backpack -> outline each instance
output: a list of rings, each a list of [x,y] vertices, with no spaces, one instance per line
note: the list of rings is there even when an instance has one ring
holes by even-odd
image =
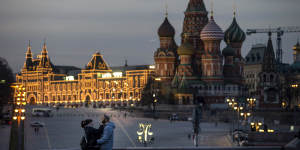
[[[85,136],[82,136],[81,140],[80,141],[81,150],[88,150],[88,145],[87,140]]]

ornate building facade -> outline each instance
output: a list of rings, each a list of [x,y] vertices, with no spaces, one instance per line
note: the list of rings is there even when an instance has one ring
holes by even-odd
[[[70,66],[57,66],[53,65],[48,55],[46,44],[44,44],[41,53],[37,58],[33,58],[30,44],[29,43],[26,54],[26,59],[24,63],[24,66],[20,73],[16,75],[16,80],[17,84],[21,84],[26,90],[26,99],[28,103],[39,104],[70,104],[89,103],[101,105],[126,105],[130,103],[134,103],[140,101],[141,97],[141,93],[148,81],[148,78],[154,74],[153,66],[134,66],[114,67],[110,68],[103,58],[103,56],[98,52],[94,54],[89,62],[84,69]]]
[[[236,20],[235,13],[231,24],[228,29],[224,33],[214,20],[213,11],[211,11],[210,19],[208,19],[208,11],[207,11],[203,0],[190,0],[187,7],[183,24],[183,30],[181,34],[181,43],[178,49],[173,39],[167,47],[162,47],[165,38],[174,39],[175,34],[175,30],[168,20],[167,16],[158,30],[161,45],[154,54],[155,66],[155,77],[162,78],[162,82],[167,85],[166,88],[170,88],[176,99],[176,103],[181,104],[194,104],[200,102],[208,104],[220,104],[224,103],[226,97],[237,97],[241,96],[245,93],[243,73],[244,60],[241,55],[241,48],[246,36],[242,29],[239,26]],[[227,47],[221,51],[220,44],[223,39],[226,41]],[[165,75],[169,78],[166,80]]]

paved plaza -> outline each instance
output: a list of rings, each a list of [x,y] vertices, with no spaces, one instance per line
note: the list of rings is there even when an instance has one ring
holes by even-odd
[[[29,114],[31,109],[32,108],[27,108],[27,117],[25,123],[25,146],[26,150],[62,149],[77,150],[79,149],[79,144],[81,137],[83,134],[83,130],[80,126],[80,122],[85,119],[90,118],[94,120],[94,127],[99,127],[98,123],[101,117],[105,113],[112,116],[112,120],[116,125],[114,140],[114,147],[142,147],[144,146],[137,141],[137,132],[139,123],[148,123],[152,124],[152,130],[155,138],[154,143],[147,146],[156,147],[192,147],[193,143],[191,139],[188,138],[188,134],[192,134],[192,126],[191,122],[171,122],[167,120],[155,120],[147,118],[137,118],[132,115],[128,115],[124,118],[124,112],[114,111],[107,109],[77,108],[79,109],[64,108],[57,111],[53,111],[54,116],[49,118],[41,117],[33,117]],[[200,146],[231,146],[230,140],[227,135],[231,124],[220,124],[216,127],[211,123],[202,123],[201,126],[202,129],[200,139]],[[45,123],[45,127],[39,129],[39,133],[35,133],[33,128],[29,125],[33,121],[39,121]]]

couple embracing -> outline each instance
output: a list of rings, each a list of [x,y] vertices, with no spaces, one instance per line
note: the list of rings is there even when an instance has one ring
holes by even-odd
[[[113,136],[115,127],[114,123],[110,121],[110,117],[104,114],[102,121],[98,129],[94,128],[93,120],[91,119],[84,120],[81,122],[81,126],[84,130],[84,135],[82,138],[80,143],[81,147],[82,150],[112,150],[113,144]]]

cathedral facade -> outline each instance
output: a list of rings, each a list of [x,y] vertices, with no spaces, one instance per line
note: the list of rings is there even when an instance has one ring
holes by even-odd
[[[160,41],[160,47],[154,52],[155,68],[155,76],[161,78],[160,82],[164,82],[176,98],[176,103],[181,104],[194,104],[200,102],[198,101],[208,104],[217,104],[225,102],[225,98],[242,96],[245,92],[243,73],[244,60],[241,54],[241,48],[246,37],[246,35],[237,23],[235,12],[231,25],[224,33],[214,20],[213,10],[208,18],[208,12],[203,0],[190,0],[184,14],[183,29],[181,35],[181,43],[178,47],[174,39],[175,30],[169,21],[167,15],[158,30],[158,34]],[[226,42],[227,46],[221,51],[220,44],[223,39]]]
[[[30,43],[27,49],[25,63],[24,61],[24,66],[20,73],[16,75],[16,84],[25,87],[26,91],[26,99],[28,103],[37,104],[66,104],[70,105],[75,104],[84,104],[82,103],[98,105],[123,105],[133,104],[141,100],[141,93],[148,81],[148,77],[153,76],[154,71],[152,66],[147,65],[141,66],[134,66],[114,67],[110,68],[103,58],[103,56],[98,52],[94,54],[89,62],[84,69],[70,66],[56,66],[52,64],[48,55],[46,44],[44,44],[41,53],[37,58],[33,58]]]

